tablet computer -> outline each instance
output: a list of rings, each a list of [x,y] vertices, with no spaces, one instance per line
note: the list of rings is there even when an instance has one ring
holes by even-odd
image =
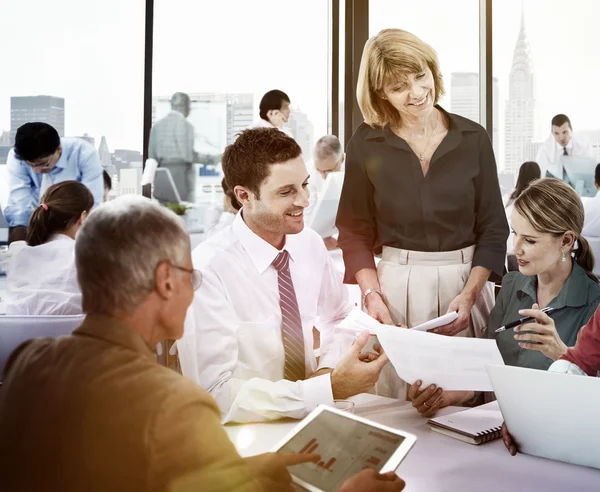
[[[318,463],[306,463],[288,468],[298,489],[319,492],[337,491],[345,480],[367,468],[372,468],[381,473],[394,471],[399,465],[416,441],[416,436],[325,405],[319,405],[275,447],[273,451],[289,453],[318,453],[322,457]]]

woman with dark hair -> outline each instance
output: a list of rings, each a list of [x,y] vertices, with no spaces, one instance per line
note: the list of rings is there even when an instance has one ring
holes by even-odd
[[[77,232],[94,205],[94,197],[86,186],[76,181],[64,181],[49,187],[43,196],[40,204],[33,212],[29,221],[26,243],[22,241],[11,243],[12,254],[7,271],[7,314],[16,315],[58,315],[81,314],[81,295],[77,280],[74,259],[74,240]]]
[[[520,167],[516,185],[514,190],[509,197],[505,208],[508,219],[510,219],[516,198],[526,189],[531,182],[541,177],[541,171],[539,166],[536,162],[530,161],[526,161]],[[507,265],[509,271],[518,271],[518,268],[515,256],[513,250],[514,234],[511,229],[507,242]]]

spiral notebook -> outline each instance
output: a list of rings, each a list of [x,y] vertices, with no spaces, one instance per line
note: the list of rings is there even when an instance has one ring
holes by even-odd
[[[457,413],[431,419],[427,422],[433,431],[455,438],[471,444],[478,445],[501,437],[501,427],[504,420],[497,401],[495,401],[484,405],[466,410]]]

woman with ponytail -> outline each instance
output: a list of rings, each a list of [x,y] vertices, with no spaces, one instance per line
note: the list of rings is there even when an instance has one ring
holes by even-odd
[[[40,204],[34,211],[29,220],[26,245],[23,241],[11,244],[12,255],[7,271],[7,314],[18,315],[57,315],[82,314],[81,295],[77,281],[74,260],[74,249],[76,233],[95,204],[93,196],[86,186],[76,181],[64,181],[49,187],[41,199]]]
[[[540,179],[534,181],[515,199],[510,221],[514,239],[514,248],[519,270],[505,275],[487,326],[488,337],[495,338],[506,365],[547,370],[552,363],[565,355],[569,347],[575,346],[579,332],[590,319],[600,303],[600,286],[596,277],[592,273],[594,266],[594,258],[586,239],[581,236],[584,220],[584,209],[580,198],[570,186],[557,179]],[[431,416],[437,409],[457,401],[464,400],[474,393],[449,391],[438,394],[434,386],[430,394],[425,391],[416,401],[420,406],[416,408],[425,416]],[[496,333],[495,329],[526,316],[532,316],[535,321]],[[555,309],[549,316],[541,310],[546,307]]]

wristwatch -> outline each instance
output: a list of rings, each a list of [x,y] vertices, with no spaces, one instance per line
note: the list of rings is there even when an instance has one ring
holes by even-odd
[[[376,289],[372,288],[368,288],[362,296],[362,301],[363,307],[366,303],[366,300],[367,296],[373,293],[376,293],[383,298],[383,297],[380,291]]]

